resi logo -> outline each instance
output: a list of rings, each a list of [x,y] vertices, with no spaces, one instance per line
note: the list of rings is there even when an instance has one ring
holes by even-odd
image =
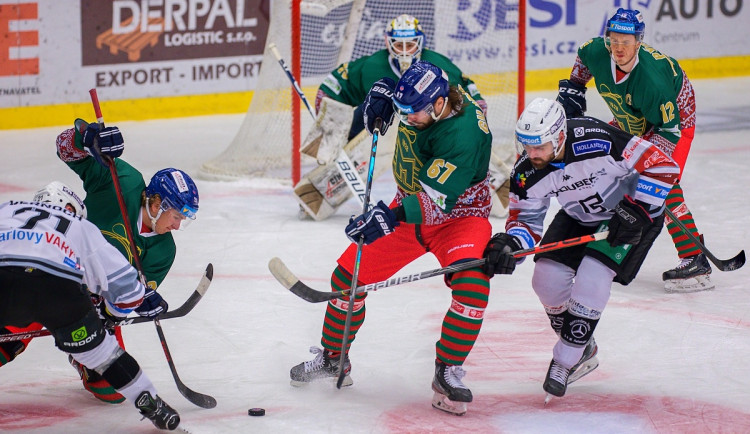
[[[448,36],[453,39],[464,41],[470,41],[475,39],[480,36],[488,30],[504,30],[517,28],[518,2],[509,2],[506,0],[464,0],[453,2],[456,6],[456,27]]]

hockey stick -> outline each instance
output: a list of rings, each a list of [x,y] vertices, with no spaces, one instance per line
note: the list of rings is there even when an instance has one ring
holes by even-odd
[[[287,289],[304,300],[313,303],[325,302],[347,296],[353,291],[360,293],[376,291],[382,288],[398,285],[437,276],[457,272],[485,265],[486,259],[477,259],[419,273],[392,278],[382,281],[360,286],[353,290],[333,291],[317,291],[299,280],[279,258],[272,258],[269,262],[269,269],[276,279]],[[606,239],[608,231],[597,233],[555,242],[514,252],[514,257],[518,258],[596,241]]]
[[[213,397],[196,392],[188,388],[179,378],[160,323],[159,317],[155,317],[153,320],[157,333],[175,382],[181,394],[189,401],[198,406],[205,408],[212,408],[216,406],[216,401]],[[137,250],[134,237],[127,212],[114,160],[108,157],[104,159],[108,164],[120,210],[125,228],[131,254],[133,258],[133,262],[138,272],[145,287],[148,288],[146,284],[142,265]],[[96,90],[95,87],[89,91],[96,116],[99,123],[103,126],[104,122]]]
[[[357,244],[356,256],[353,270],[349,301],[346,315],[338,373],[337,388],[340,389],[346,375],[344,369],[349,339],[349,335],[357,291],[357,285],[358,277],[361,261],[361,255],[364,242],[364,234],[361,234]],[[374,129],[372,135],[372,142],[368,167],[368,171],[364,197],[362,214],[367,213],[369,206],[369,202],[372,185],[376,154],[380,132],[382,125],[382,119],[376,118],[374,124]]]
[[[343,149],[341,149],[335,160],[337,169],[349,188],[353,195],[359,199],[360,203],[363,203],[364,197],[362,188],[364,183],[359,174],[357,169]],[[303,102],[314,121],[317,119],[311,107],[299,84],[283,59],[274,43],[270,43],[269,48],[286,74],[291,83],[293,88]]]
[[[209,263],[197,287],[184,303],[177,308],[164,313],[158,317],[161,319],[168,319],[182,317],[188,314],[194,308],[204,295],[212,281],[213,273],[213,265]],[[52,335],[48,329],[42,329],[34,331],[0,335],[0,343],[27,339]],[[143,323],[153,321],[149,318],[145,317],[132,317],[124,320],[118,323],[118,326]]]
[[[673,213],[669,208],[665,207],[665,211],[669,218],[681,229],[683,233],[687,235],[690,240],[695,243],[711,262],[715,264],[720,271],[732,271],[741,268],[745,262],[745,253],[743,249],[735,256],[729,259],[723,260],[716,257],[708,249]]]

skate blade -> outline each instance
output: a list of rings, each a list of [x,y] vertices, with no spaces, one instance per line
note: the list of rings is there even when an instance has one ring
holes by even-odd
[[[467,411],[467,402],[454,402],[448,399],[447,396],[437,392],[434,392],[432,403],[433,407],[439,410],[459,416],[463,416]]]
[[[551,401],[554,396],[553,394],[547,393],[544,400],[544,404],[545,406]]]
[[[316,383],[324,381],[330,378],[319,378],[311,381],[306,382],[304,381],[290,380],[290,385],[294,387],[305,387],[312,383]],[[353,385],[353,381],[349,375],[346,375],[343,379],[341,387],[347,387]],[[336,384],[337,378],[333,377],[330,377],[334,384]]]
[[[710,279],[710,275],[702,275],[691,278],[683,279],[676,279],[665,281],[665,291],[668,293],[690,293],[715,289],[715,284]]]
[[[598,357],[594,356],[584,362],[574,371],[570,373],[567,383],[568,385],[587,375],[597,368],[599,365]]]

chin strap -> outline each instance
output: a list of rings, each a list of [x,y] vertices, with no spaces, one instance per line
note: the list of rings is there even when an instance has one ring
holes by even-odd
[[[146,197],[145,205],[146,207],[147,214],[150,220],[150,226],[152,231],[156,233],[156,222],[163,212],[163,209],[160,207],[159,211],[156,216],[152,216],[151,211],[150,213],[149,199],[150,198]]]
[[[437,121],[441,119],[444,113],[446,108],[448,105],[448,97],[444,97],[445,101],[444,100],[444,105],[442,109],[440,114],[437,117],[434,112],[434,111],[431,113],[430,114],[433,120]]]

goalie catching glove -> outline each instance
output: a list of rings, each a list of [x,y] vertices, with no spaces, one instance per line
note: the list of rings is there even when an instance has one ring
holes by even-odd
[[[586,88],[585,86],[567,79],[559,80],[559,91],[556,99],[563,107],[567,118],[582,117],[587,109],[585,96]]]
[[[614,209],[614,214],[609,222],[609,233],[606,239],[612,247],[627,244],[634,245],[640,243],[642,232],[644,227],[653,221],[649,214],[641,205],[634,201],[631,197],[626,195],[618,204]]]
[[[379,201],[378,204],[367,212],[359,216],[351,218],[345,230],[347,236],[352,242],[357,243],[362,238],[365,245],[369,244],[384,236],[393,232],[394,228],[399,225],[396,215],[383,201]]]
[[[486,247],[483,255],[486,259],[486,263],[483,267],[483,271],[491,278],[496,274],[512,274],[518,261],[513,255],[514,251],[522,250],[522,243],[515,237],[506,233],[498,233],[491,238]]]
[[[108,167],[107,159],[113,159],[122,155],[124,148],[124,140],[121,134],[118,127],[105,127],[98,123],[90,123],[82,133],[82,142],[85,150],[94,157],[97,162],[105,167]]]
[[[370,134],[373,134],[376,119],[380,118],[382,122],[380,129],[380,134],[384,135],[393,121],[394,113],[392,98],[396,84],[392,78],[384,77],[373,84],[363,104],[363,114],[365,127]]]

